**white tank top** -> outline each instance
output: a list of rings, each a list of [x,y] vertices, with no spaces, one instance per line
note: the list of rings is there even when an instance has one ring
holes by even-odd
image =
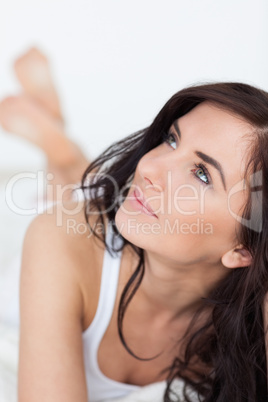
[[[117,399],[128,395],[134,392],[133,397],[126,398],[126,400],[136,401],[146,401],[153,402],[163,400],[164,391],[166,387],[166,381],[157,382],[147,386],[137,386],[118,382],[107,377],[102,373],[98,365],[98,352],[99,346],[109,324],[113,313],[116,298],[121,258],[121,252],[113,253],[112,257],[106,249],[104,254],[101,281],[100,292],[97,310],[91,325],[82,333],[85,371],[88,396],[88,402],[104,402],[111,399]],[[172,384],[172,390],[184,401],[183,391],[184,381],[181,379],[175,379]],[[195,391],[191,391],[189,396],[193,402],[203,401],[202,397],[199,398]],[[106,241],[108,245],[112,244],[111,240],[112,232],[111,227],[108,225]],[[116,242],[115,246],[119,245]]]
[[[140,389],[139,386],[121,383],[106,377],[100,370],[97,357],[99,345],[110,322],[113,313],[117,290],[118,280],[120,268],[121,252],[111,256],[106,249],[104,255],[99,300],[97,310],[94,318],[90,326],[82,334],[83,341],[84,357],[85,370],[88,393],[88,398],[90,402],[99,402],[111,398],[117,398],[125,396],[131,392]],[[107,237],[106,241],[108,245],[111,244],[111,230],[108,225]]]

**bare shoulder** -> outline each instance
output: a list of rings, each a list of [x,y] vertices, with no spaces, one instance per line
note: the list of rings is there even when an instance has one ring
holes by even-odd
[[[56,203],[43,213],[37,216],[31,223],[25,237],[34,235],[35,236],[42,237],[44,233],[53,236],[54,240],[56,238],[61,239],[62,242],[71,242],[77,239],[81,240],[82,238],[87,239],[91,237],[84,214],[84,202],[65,202],[63,203]]]
[[[77,316],[81,314],[82,310],[82,300],[80,292],[79,266],[76,262],[74,258],[77,241],[77,236],[68,234],[66,214],[62,206],[56,205],[56,208],[52,208],[34,219],[29,226],[24,239],[21,272],[21,296],[22,294],[21,305],[23,306],[28,297],[27,290],[31,289],[31,295],[38,291],[40,295],[43,292],[44,301],[48,292],[55,293],[55,297],[62,297],[61,292],[69,292],[69,299],[72,299],[72,309],[76,309]]]
[[[58,275],[71,280],[72,284],[77,286],[77,292],[80,292],[79,298],[81,303],[80,307],[81,317],[82,321],[86,315],[86,322],[90,321],[90,315],[93,318],[95,311],[95,300],[98,299],[98,290],[101,274],[102,262],[104,251],[104,247],[103,243],[95,238],[92,234],[84,215],[84,203],[70,202],[70,201],[54,205],[42,215],[38,215],[31,223],[26,233],[24,241],[23,256],[23,261],[27,263],[22,265],[22,269],[27,269],[28,263],[31,258],[39,260],[34,268],[39,275],[44,275],[40,261],[46,261],[46,275],[52,275],[56,279]],[[96,216],[90,216],[90,223],[93,227],[96,222]]]
[[[56,204],[42,214],[37,216],[30,224],[26,233],[24,241],[24,249],[26,248],[29,253],[31,252],[35,253],[37,247],[39,254],[45,256],[48,251],[53,253],[54,262],[60,257],[61,262],[65,256],[68,256],[68,260],[80,256],[86,255],[90,253],[91,258],[96,254],[103,252],[102,243],[93,236],[84,215],[84,205],[82,202],[78,203],[74,202],[65,202],[60,204]],[[90,222],[92,226],[96,220],[96,217],[90,216]],[[30,247],[33,243],[36,247]],[[80,266],[76,266],[77,271]]]
[[[35,218],[30,225],[25,236],[23,249],[20,288],[20,307],[21,325],[19,371],[19,402],[32,402],[38,399],[59,402],[87,401],[87,396],[83,357],[83,350],[81,334],[84,326],[84,317],[88,318],[90,313],[94,314],[95,297],[94,288],[98,287],[99,274],[101,266],[99,262],[103,253],[101,246],[96,244],[87,227],[82,205],[69,203],[62,205],[58,205]],[[96,264],[96,269],[91,268]],[[72,225],[72,231],[68,225]]]

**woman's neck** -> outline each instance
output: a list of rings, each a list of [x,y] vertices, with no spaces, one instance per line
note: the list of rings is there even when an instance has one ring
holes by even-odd
[[[139,292],[143,299],[143,306],[149,310],[151,315],[161,315],[165,316],[167,321],[176,320],[180,318],[192,316],[202,302],[202,298],[207,297],[209,293],[217,284],[222,279],[228,274],[228,270],[222,266],[220,262],[217,264],[206,264],[202,262],[189,266],[180,266],[171,261],[164,261],[158,256],[145,252],[145,270],[144,277],[140,286]]]

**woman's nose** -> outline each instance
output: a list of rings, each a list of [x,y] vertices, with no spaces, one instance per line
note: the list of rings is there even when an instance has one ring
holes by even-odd
[[[166,186],[167,172],[167,167],[165,161],[161,158],[159,156],[148,153],[148,154],[144,155],[139,162],[137,167],[138,173],[144,184],[147,188],[150,188],[157,192],[163,192]]]

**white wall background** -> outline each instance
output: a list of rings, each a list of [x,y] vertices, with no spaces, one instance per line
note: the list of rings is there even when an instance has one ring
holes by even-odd
[[[48,54],[52,61],[54,76],[59,90],[67,119],[69,135],[81,145],[88,155],[95,156],[113,141],[149,124],[162,106],[172,94],[186,85],[202,81],[223,80],[237,80],[253,84],[268,90],[268,0],[260,0],[0,0],[0,98],[21,91],[12,71],[13,60],[32,45],[38,46]],[[45,162],[42,152],[23,140],[0,129],[0,323],[17,323],[20,258],[24,233],[32,217],[13,213],[5,199],[6,185],[12,173],[42,169]],[[26,179],[17,187],[16,200],[21,208],[27,208],[36,200],[29,198],[37,195],[36,182]],[[0,352],[0,381],[14,391],[16,387],[1,374],[1,356]],[[17,348],[13,350],[13,367],[17,365]],[[10,349],[5,348],[10,369]],[[15,400],[8,396],[7,401]]]
[[[267,0],[119,0],[2,0],[0,7],[0,98],[20,91],[12,70],[13,59],[34,44],[44,50],[51,58],[55,80],[58,86],[67,118],[69,135],[80,143],[88,154],[94,156],[113,141],[149,124],[162,105],[174,92],[191,83],[212,80],[238,80],[254,84],[268,90],[268,52],[267,48],[268,30],[268,4]],[[41,152],[25,141],[0,130],[0,171],[9,168],[21,169],[38,167],[45,162]]]

